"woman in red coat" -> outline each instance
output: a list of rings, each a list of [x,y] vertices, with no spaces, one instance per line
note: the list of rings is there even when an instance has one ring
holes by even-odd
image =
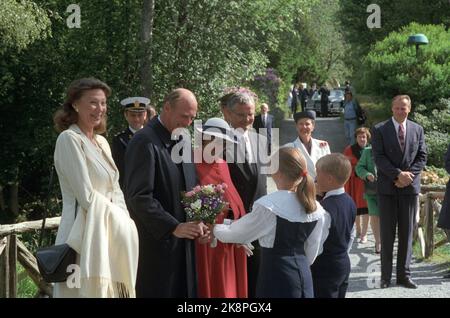
[[[355,167],[361,156],[362,151],[367,145],[370,138],[370,133],[368,129],[364,127],[362,127],[355,130],[356,143],[345,148],[344,153],[350,160],[352,167],[352,172],[348,181],[345,185],[345,190],[353,199],[357,207],[356,228],[357,236],[359,236],[359,243],[367,243],[367,234],[369,218],[367,203],[363,197],[364,193],[364,181],[358,177],[355,172]]]
[[[211,244],[204,244],[196,243],[196,263],[198,282],[198,296],[201,298],[248,298],[247,283],[247,268],[246,249],[235,244],[225,243],[215,241]],[[219,118],[211,118],[204,124],[202,133],[209,136],[203,138],[212,140],[203,140],[203,151],[202,162],[196,164],[197,174],[201,185],[226,183],[228,187],[225,190],[224,198],[230,205],[221,213],[216,217],[216,224],[222,224],[226,218],[229,223],[232,220],[236,220],[245,215],[245,210],[241,199],[236,189],[231,180],[227,162],[223,160],[221,153],[216,155],[214,149],[225,148],[224,141],[235,142],[230,137],[232,134],[228,124],[223,120]],[[207,158],[210,153],[212,154]]]

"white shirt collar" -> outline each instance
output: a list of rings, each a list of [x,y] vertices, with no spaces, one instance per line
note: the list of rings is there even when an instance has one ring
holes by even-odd
[[[396,132],[398,133],[399,126],[400,124],[402,125],[405,132],[406,132],[406,123],[407,119],[405,119],[402,123],[398,123],[395,119],[396,118],[392,117],[392,121],[394,125]]]
[[[328,191],[323,199],[325,199],[331,196],[335,196],[340,195],[344,193],[345,193],[345,191],[344,187],[342,187],[340,188]]]
[[[129,129],[134,135],[138,130],[133,129],[130,125],[129,128]]]

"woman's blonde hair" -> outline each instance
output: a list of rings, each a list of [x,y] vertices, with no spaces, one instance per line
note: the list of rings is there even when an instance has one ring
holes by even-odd
[[[73,103],[80,99],[86,91],[94,89],[102,89],[106,97],[109,97],[111,93],[110,87],[105,83],[95,78],[84,78],[73,81],[70,85],[67,91],[65,101],[61,108],[54,115],[53,119],[55,126],[55,128],[59,133],[69,128],[69,126],[78,122],[78,114],[73,107]],[[94,128],[94,132],[100,134],[106,132],[106,114],[99,125]]]
[[[296,193],[298,199],[305,209],[306,213],[311,213],[317,210],[316,199],[316,193],[313,179],[308,174],[306,161],[299,149],[290,147],[283,147],[278,151],[279,163],[279,172],[288,180],[292,182],[297,186]]]

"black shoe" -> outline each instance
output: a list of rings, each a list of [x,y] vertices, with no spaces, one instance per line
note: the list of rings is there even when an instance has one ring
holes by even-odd
[[[401,280],[397,280],[397,285],[403,286],[403,287],[411,289],[416,289],[419,287],[409,278],[408,278]]]
[[[390,286],[390,281],[382,280],[381,280],[380,284],[380,288],[384,289],[385,288],[389,288]]]

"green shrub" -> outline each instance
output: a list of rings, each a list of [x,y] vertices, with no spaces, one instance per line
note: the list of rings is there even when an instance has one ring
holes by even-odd
[[[377,42],[365,59],[364,65],[367,69],[366,80],[371,82],[365,87],[371,87],[375,93],[391,97],[401,93],[410,95],[414,104],[420,102],[434,102],[444,97],[450,97],[450,58],[450,32],[446,30],[444,25],[423,25],[412,23],[391,34],[381,41]],[[429,45],[422,45],[416,57],[415,47],[407,44],[407,39],[411,34],[424,33],[429,41]]]

